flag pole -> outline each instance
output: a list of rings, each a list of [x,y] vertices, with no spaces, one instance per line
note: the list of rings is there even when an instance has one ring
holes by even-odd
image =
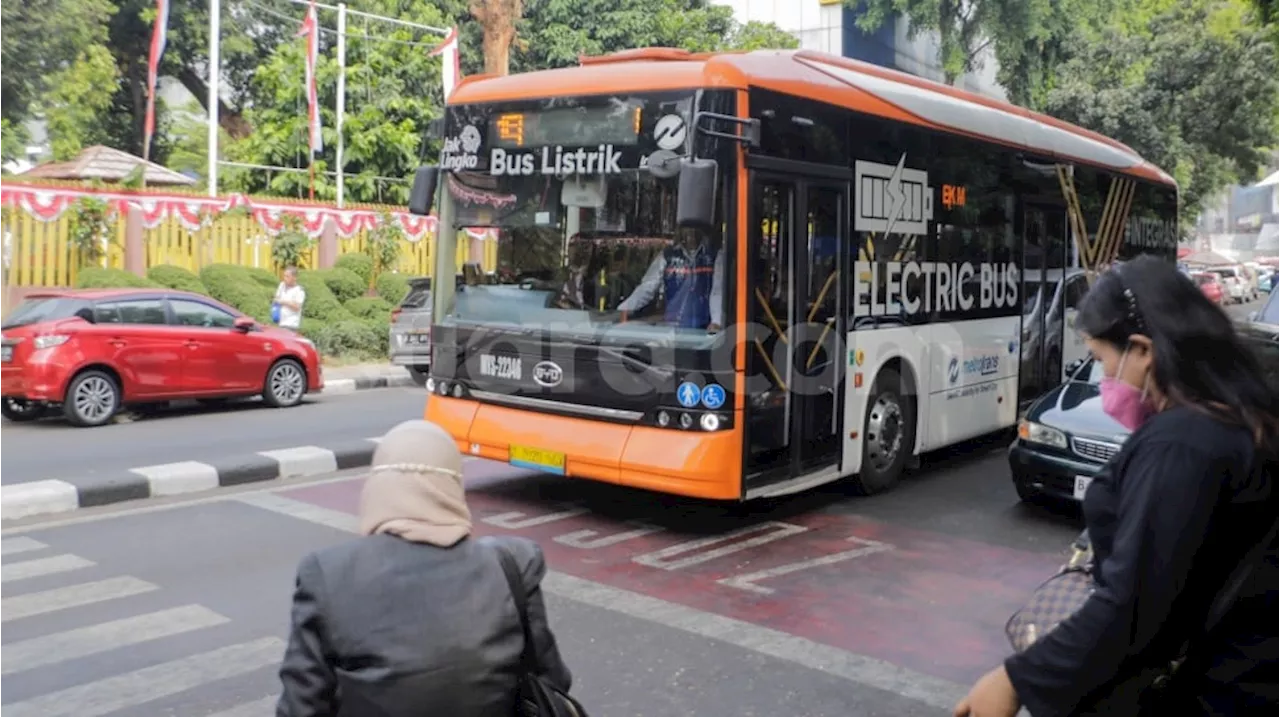
[[[347,7],[345,3],[339,3],[337,27],[338,32],[337,47],[339,70],[337,82],[336,117],[335,123],[336,131],[336,156],[335,160],[336,168],[336,205],[340,210],[344,205],[344,138],[343,134],[345,103],[346,45],[346,19]]]
[[[218,197],[218,166],[220,75],[220,0],[209,0],[210,4],[209,33],[210,37],[209,58],[208,105],[208,136],[207,141],[208,163],[208,197]]]

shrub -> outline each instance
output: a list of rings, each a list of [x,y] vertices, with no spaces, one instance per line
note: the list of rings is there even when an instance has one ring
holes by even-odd
[[[152,281],[162,286],[172,289],[203,294],[208,294],[208,290],[196,275],[180,267],[166,264],[154,266],[147,271],[147,278]]]
[[[373,259],[366,254],[353,252],[340,255],[334,263],[334,269],[345,269],[358,275],[367,287],[372,286],[374,265]]]
[[[345,307],[354,317],[386,324],[390,323],[390,313],[395,307],[380,297],[359,297],[343,303]]]
[[[395,273],[384,272],[376,278],[376,292],[378,296],[393,305],[399,305],[409,291],[409,280],[407,276]]]
[[[303,316],[313,318],[326,323],[350,320],[354,318],[343,306],[326,283],[326,272],[303,270],[298,272],[298,281],[305,289],[306,297],[303,307]]]
[[[263,323],[270,323],[270,306],[274,297],[275,283],[270,288],[254,280],[252,273],[245,267],[226,264],[214,264],[206,267],[200,272],[200,279],[212,297],[246,314]]]
[[[77,288],[92,289],[117,288],[161,288],[161,285],[153,281],[119,269],[95,267],[84,267],[78,273],[76,284]]]
[[[350,270],[337,267],[315,273],[321,274],[326,285],[330,289],[340,302],[345,303],[353,299],[364,296],[368,289],[368,284],[363,281],[358,274]]]
[[[283,279],[267,269],[256,267],[242,267],[250,279],[274,291]]]
[[[304,320],[303,333],[315,343],[318,350],[324,355],[350,357],[368,359],[385,359],[388,334],[385,325],[380,328],[367,321],[350,319],[329,323],[308,323]]]

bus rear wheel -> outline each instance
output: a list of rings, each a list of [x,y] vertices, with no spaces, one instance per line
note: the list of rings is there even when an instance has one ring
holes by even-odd
[[[879,373],[873,386],[863,429],[863,457],[861,471],[851,480],[854,491],[861,495],[872,495],[889,489],[899,481],[915,446],[916,410],[914,398],[904,394],[904,383],[898,371],[887,367]]]

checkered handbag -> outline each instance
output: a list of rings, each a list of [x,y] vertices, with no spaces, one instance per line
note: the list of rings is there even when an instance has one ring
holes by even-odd
[[[1026,605],[1011,616],[1006,625],[1006,634],[1015,651],[1022,652],[1058,626],[1063,621],[1080,609],[1095,589],[1091,571],[1092,563],[1092,550],[1083,535],[1076,543],[1075,553],[1071,559],[1058,573],[1041,584],[1033,593]]]

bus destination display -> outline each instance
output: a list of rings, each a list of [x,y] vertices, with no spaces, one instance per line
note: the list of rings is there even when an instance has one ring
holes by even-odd
[[[568,108],[531,112],[510,112],[497,114],[490,121],[489,146],[505,148],[517,148],[551,146],[587,146],[605,144],[629,146],[636,143],[640,131],[641,107]]]

